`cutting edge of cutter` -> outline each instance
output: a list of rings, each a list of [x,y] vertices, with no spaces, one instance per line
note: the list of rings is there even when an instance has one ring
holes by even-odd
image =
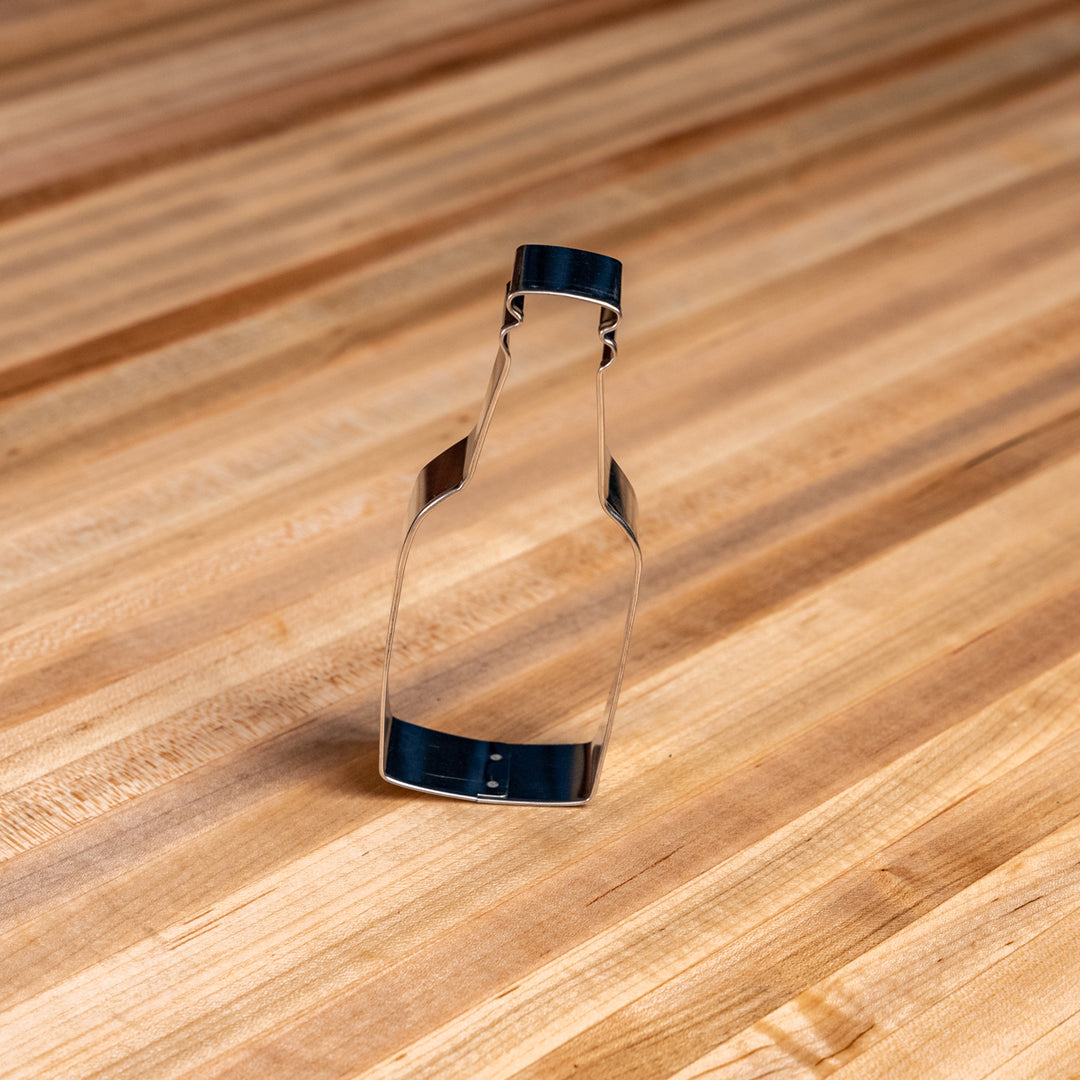
[[[627,661],[642,572],[642,555],[637,533],[637,503],[633,487],[607,448],[604,411],[604,372],[617,355],[615,332],[621,318],[621,262],[608,256],[573,248],[526,244],[517,249],[512,277],[507,286],[499,347],[477,422],[469,434],[433,458],[418,474],[410,500],[406,527],[397,562],[383,669],[380,734],[380,773],[388,782],[413,790],[477,802],[528,805],[572,806],[587,803],[595,792],[610,736]],[[623,530],[634,551],[634,577],[618,664],[609,692],[604,720],[594,740],[583,743],[516,743],[468,738],[409,723],[393,716],[389,692],[390,670],[398,613],[408,557],[421,521],[435,506],[463,489],[472,477],[510,366],[509,333],[524,321],[524,300],[528,294],[548,294],[586,301],[600,306],[599,335],[603,349],[597,375],[598,496],[602,507]]]

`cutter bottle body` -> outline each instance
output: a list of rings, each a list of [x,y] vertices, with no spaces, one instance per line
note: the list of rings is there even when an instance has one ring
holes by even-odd
[[[610,735],[626,663],[640,582],[642,559],[636,530],[637,504],[631,484],[608,450],[605,434],[603,375],[617,353],[615,333],[621,314],[621,263],[607,256],[577,249],[525,244],[517,250],[512,277],[506,289],[505,310],[498,351],[478,421],[468,435],[436,456],[419,473],[411,496],[406,529],[397,564],[385,653],[381,705],[380,772],[387,781],[420,791],[474,801],[535,805],[577,805],[587,802],[595,792]],[[421,521],[439,503],[464,488],[473,473],[510,366],[509,333],[523,321],[525,297],[532,292],[563,296],[599,305],[601,353],[597,376],[598,492],[601,505],[627,536],[634,552],[635,568],[623,639],[600,731],[592,741],[579,743],[519,743],[467,738],[414,724],[393,716],[390,700],[390,670],[396,624],[409,552]]]

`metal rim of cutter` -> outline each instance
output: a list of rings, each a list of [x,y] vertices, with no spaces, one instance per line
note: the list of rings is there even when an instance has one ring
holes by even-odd
[[[615,332],[621,316],[621,262],[607,256],[577,249],[529,244],[517,248],[512,278],[507,287],[499,348],[478,421],[468,435],[432,459],[419,473],[411,496],[405,534],[398,557],[384,661],[381,708],[380,771],[384,779],[409,789],[473,801],[523,805],[577,805],[587,802],[595,792],[611,731],[628,654],[641,577],[642,557],[636,529],[637,507],[633,487],[608,450],[605,433],[603,375],[617,354]],[[412,724],[393,716],[389,695],[390,668],[396,624],[408,556],[421,520],[440,502],[463,489],[472,476],[510,366],[509,332],[524,321],[524,297],[531,293],[557,295],[597,304],[601,308],[598,331],[603,349],[597,375],[598,492],[601,505],[627,535],[634,552],[634,577],[618,664],[609,693],[605,717],[595,740],[583,743],[511,743],[463,737]]]

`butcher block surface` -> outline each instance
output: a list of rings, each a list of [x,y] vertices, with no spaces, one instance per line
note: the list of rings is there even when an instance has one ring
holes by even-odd
[[[1080,3],[1025,0],[452,0],[8,0],[0,5],[0,1076],[7,1080],[466,1080],[661,1080],[1080,1077]],[[497,346],[505,285],[520,243],[572,245],[624,263],[619,355],[606,374],[608,442],[638,492],[645,575],[622,696],[596,797],[582,808],[503,806],[444,799],[393,787],[379,777],[379,700],[395,563],[416,472],[475,422]],[[514,366],[473,484],[430,514],[409,564],[390,688],[398,716],[462,735],[537,742],[590,737],[616,664],[633,558],[596,498],[596,307],[534,296],[511,339]]]

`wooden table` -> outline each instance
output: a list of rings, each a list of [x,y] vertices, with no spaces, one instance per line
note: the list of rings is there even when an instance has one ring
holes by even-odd
[[[0,6],[0,777],[0,1074],[5,1078],[557,1078],[1064,1077],[1080,1072],[1080,4],[1026,0],[744,0],[650,3],[639,0],[236,0],[9,0]],[[491,806],[413,795],[378,778],[378,697],[393,568],[413,476],[472,423],[490,368],[513,251],[523,241],[584,246],[625,262],[621,354],[609,377],[609,441],[640,494],[646,575],[627,678],[598,797],[578,810]],[[593,723],[611,670],[629,554],[595,503],[595,309],[542,297],[515,338],[515,367],[474,486],[434,516],[410,567],[394,687],[408,713],[467,735],[489,730],[541,741]]]

